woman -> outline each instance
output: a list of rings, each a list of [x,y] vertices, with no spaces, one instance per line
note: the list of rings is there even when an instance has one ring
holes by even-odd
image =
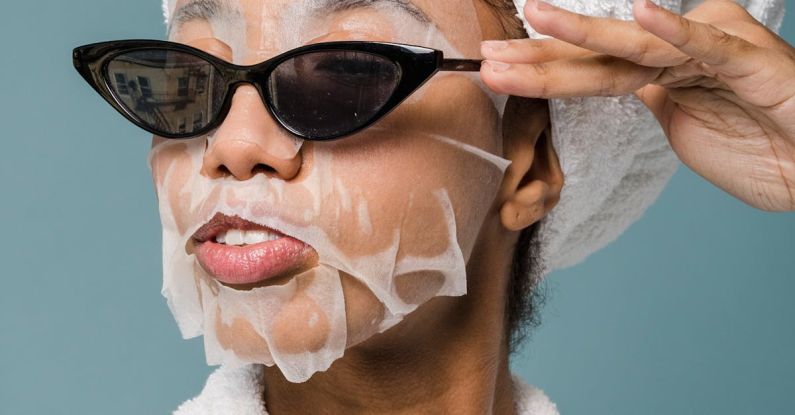
[[[513,6],[499,2],[379,1],[180,1],[164,5],[170,20],[170,40],[191,47],[155,42],[125,42],[88,47],[75,52],[79,70],[127,118],[155,134],[150,159],[164,226],[164,293],[185,337],[203,334],[209,363],[226,365],[211,376],[202,394],[179,408],[177,413],[302,413],[557,413],[544,394],[510,375],[508,357],[532,314],[532,287],[547,270],[579,260],[613,238],[652,201],[673,170],[673,158],[641,105],[651,109],[679,158],[710,181],[748,203],[766,210],[793,210],[795,186],[795,50],[733,3],[710,0],[688,12],[686,20],[642,0],[634,4],[635,23],[578,15],[535,1],[523,8],[529,33],[550,35],[557,39],[480,43],[484,39],[521,38]],[[774,26],[781,20],[775,5],[756,4],[758,17]],[[632,94],[638,97],[563,100],[557,98]],[[620,17],[630,12],[628,7],[600,5]],[[445,53],[446,60],[428,49],[397,46],[393,43],[427,46]],[[489,60],[481,68],[466,59],[481,54]]]

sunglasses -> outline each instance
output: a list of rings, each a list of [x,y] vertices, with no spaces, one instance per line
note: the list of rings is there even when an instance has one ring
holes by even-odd
[[[442,51],[419,46],[382,42],[351,41],[319,43],[296,48],[253,66],[235,65],[193,47],[172,42],[152,40],[123,40],[84,45],[73,50],[73,62],[76,69],[105,100],[127,119],[144,130],[165,138],[190,138],[205,134],[219,126],[228,114],[236,87],[245,84],[253,85],[258,91],[265,105],[277,123],[294,135],[307,140],[331,140],[355,133],[366,128],[385,116],[439,71],[480,71],[481,60],[445,59]]]

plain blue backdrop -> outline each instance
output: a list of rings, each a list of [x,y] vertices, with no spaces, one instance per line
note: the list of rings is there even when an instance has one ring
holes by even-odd
[[[121,118],[81,80],[71,66],[71,48],[83,43],[120,38],[163,38],[163,29],[158,1],[47,0],[3,2],[0,32],[4,45],[0,68],[0,118],[5,139],[0,157],[0,222],[5,236],[0,243],[0,414],[162,414],[199,392],[210,369],[205,365],[201,339],[183,341],[161,295],[160,226],[146,158],[150,138]],[[746,207],[682,167],[656,205],[616,242],[577,267],[550,275],[546,284],[549,300],[542,314],[543,322],[513,366],[529,382],[545,390],[565,414],[795,414],[795,214],[769,214]],[[795,42],[795,20],[789,15],[782,30],[787,40]]]

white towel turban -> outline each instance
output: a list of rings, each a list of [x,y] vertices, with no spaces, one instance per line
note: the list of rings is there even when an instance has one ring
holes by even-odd
[[[553,144],[559,157],[565,180],[560,202],[541,223],[528,255],[534,255],[537,276],[578,263],[615,239],[655,201],[679,164],[654,116],[634,95],[618,97],[598,97],[550,100],[551,120],[553,131]],[[552,4],[581,14],[627,20],[632,19],[632,0],[547,0]],[[776,32],[780,26],[784,13],[784,0],[739,0],[755,18]],[[683,13],[695,7],[699,2],[694,0],[660,0],[658,4],[672,11]],[[529,36],[533,38],[542,37],[528,24],[523,15],[524,0],[513,0]],[[176,0],[163,0],[163,10],[167,22]]]
[[[536,256],[534,272],[539,275],[576,264],[614,240],[654,202],[676,169],[678,162],[654,116],[636,96],[631,95],[619,97],[597,97],[566,99],[554,99],[549,101],[553,134],[552,140],[560,161],[565,180],[560,202],[541,223],[529,254]],[[547,0],[556,6],[585,15],[632,20],[632,0]],[[741,3],[755,18],[774,30],[778,29],[783,19],[784,9],[783,0],[750,0]],[[683,14],[697,5],[698,1],[662,0],[658,2],[664,8]],[[513,0],[530,38],[542,38],[524,19],[523,10],[526,0]]]

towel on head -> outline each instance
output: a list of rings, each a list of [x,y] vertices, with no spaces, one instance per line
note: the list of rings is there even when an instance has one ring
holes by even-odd
[[[678,162],[659,124],[653,115],[636,96],[629,95],[618,97],[593,97],[549,100],[553,145],[558,155],[565,181],[559,203],[541,223],[528,254],[535,257],[533,273],[539,277],[551,271],[576,264],[617,238],[631,224],[637,220],[656,199],[677,168]],[[586,15],[632,20],[632,0],[547,0],[552,4],[570,11]],[[783,0],[750,0],[741,3],[758,20],[776,31],[783,20],[784,9]],[[658,3],[664,8],[680,13],[691,10],[699,1],[662,0]],[[524,17],[523,10],[526,0],[513,0],[530,38],[544,38],[532,28]]]

